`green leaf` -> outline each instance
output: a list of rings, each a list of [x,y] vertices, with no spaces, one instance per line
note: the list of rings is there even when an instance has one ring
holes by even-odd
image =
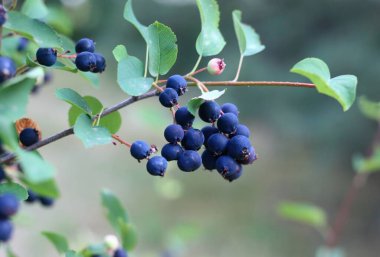
[[[148,43],[149,39],[148,32],[148,27],[141,24],[137,19],[134,13],[132,6],[132,0],[127,0],[124,10],[124,19],[125,19],[133,25],[140,33],[147,43]]]
[[[128,54],[125,46],[123,45],[117,45],[113,50],[112,52],[117,62],[119,62],[123,59],[128,57]]]
[[[16,253],[15,255],[11,248],[10,245],[7,245],[6,250],[7,257],[17,257]]]
[[[57,98],[66,102],[78,108],[87,114],[92,115],[92,110],[85,100],[82,96],[72,89],[68,88],[62,88],[56,90],[56,96]]]
[[[5,183],[1,183],[0,186],[0,194],[7,193],[11,193],[15,195],[21,201],[23,201],[27,199],[28,197],[28,193],[26,189],[22,186],[19,184],[11,182],[7,182]]]
[[[82,77],[87,81],[91,83],[90,84],[96,88],[99,88],[100,84],[100,80],[99,75],[98,73],[86,72],[78,71],[78,74]]]
[[[37,152],[28,152],[21,149],[17,149],[16,152],[22,168],[24,172],[26,179],[32,183],[39,183],[44,182],[50,180],[54,177],[55,172],[54,167],[43,159],[41,157]]]
[[[226,43],[219,29],[220,13],[218,4],[216,0],[196,0],[197,4],[200,14],[201,18],[202,26],[201,32],[197,39],[196,44],[196,50],[200,56],[211,56],[219,54],[223,49]]]
[[[220,90],[212,90],[214,91],[206,92],[202,92],[202,95],[197,97],[192,98],[188,103],[187,105],[189,112],[196,116],[199,108],[203,101],[210,101],[215,100],[222,96],[225,92],[227,90],[218,91]]]
[[[41,47],[51,47],[55,48],[62,49],[62,41],[55,31],[43,22],[39,21],[40,20],[33,19],[21,13],[14,11],[10,11],[8,14],[8,18],[7,22],[3,26],[6,28],[34,41]]]
[[[315,58],[306,58],[295,65],[290,71],[301,75],[306,77],[314,83],[318,92],[329,96],[337,100],[342,106],[344,111],[347,111],[351,106],[355,100],[356,94],[357,78],[353,75],[342,75],[334,78],[330,78],[330,72],[328,67],[322,60]]]
[[[99,243],[95,244],[91,244],[89,245],[84,249],[79,252],[84,256],[87,257],[89,257],[94,255],[98,255],[103,256],[103,255],[107,256],[107,248],[105,244],[103,243]]]
[[[359,99],[358,103],[360,111],[364,114],[363,115],[370,119],[371,119],[375,120],[379,122],[380,120],[380,102],[376,102],[368,100],[368,98],[364,96],[361,96]]]
[[[110,133],[106,128],[99,126],[92,126],[92,119],[85,114],[83,114],[78,117],[74,126],[74,133],[83,143],[86,148],[89,148],[98,145],[108,144],[112,142],[112,137]]]
[[[28,188],[34,192],[39,195],[56,199],[57,198],[58,198],[60,194],[56,183],[55,180],[52,179],[44,181],[40,183],[33,183],[26,179],[22,179],[22,181],[27,187]]]
[[[137,243],[137,234],[135,228],[130,224],[124,222],[120,222],[120,226],[121,232],[120,237],[121,235],[121,241],[123,248],[129,251],[133,250],[136,247]]]
[[[85,257],[79,253],[74,252],[76,251],[70,250],[66,252],[65,253],[65,257]]]
[[[16,131],[14,122],[7,117],[2,115],[0,115],[0,140],[5,144],[8,146],[13,150],[19,149],[19,142],[18,137]]]
[[[346,256],[344,252],[341,248],[335,248],[323,246],[322,246],[317,249],[315,257],[344,257]]]
[[[34,19],[41,19],[48,15],[48,10],[43,0],[26,0],[23,4],[21,8],[21,12],[27,16]]]
[[[194,98],[190,100],[187,105],[188,111],[195,116],[197,116],[197,113],[200,106],[203,102],[204,100],[200,98]]]
[[[26,58],[26,63],[28,67],[42,67],[46,69],[53,69],[62,70],[74,73],[77,73],[78,71],[75,65],[69,60],[63,58],[59,58],[55,64],[49,67],[47,67],[38,63],[37,61],[33,60],[33,58],[31,56],[27,55]]]
[[[149,39],[148,43],[149,51],[149,70],[151,75],[155,77],[159,75],[164,75],[169,72],[169,71],[175,63],[177,58],[178,48],[177,43],[176,45],[177,40],[176,36],[171,29],[167,26],[156,21],[148,27],[148,31]]]
[[[310,204],[291,202],[284,202],[279,205],[277,210],[278,214],[282,217],[293,221],[306,224],[316,228],[322,228],[327,226],[326,212],[320,208],[316,206]]]
[[[138,58],[131,56],[126,53],[126,48],[124,54],[125,54],[124,58],[120,59],[120,55],[119,52],[121,48],[119,44],[114,52],[115,59],[118,60],[117,79],[119,85],[124,92],[132,96],[138,96],[143,94],[147,92],[151,87],[153,82],[153,78],[146,78],[143,76],[144,70],[144,66],[142,62]]]
[[[120,233],[122,229],[120,226],[120,224],[128,223],[128,217],[126,212],[120,201],[113,193],[106,189],[103,189],[101,193],[101,200],[102,204],[105,209],[107,218],[112,227],[118,232]]]
[[[65,35],[72,35],[74,28],[74,26],[73,21],[69,15],[67,15],[67,10],[61,6],[54,7],[50,6],[49,6],[48,10],[48,14],[44,19],[45,22],[54,29],[58,32]],[[63,48],[67,51],[69,49]],[[71,51],[74,52],[76,51]]]
[[[111,134],[114,134],[118,132],[121,126],[122,120],[122,118],[120,112],[116,111],[100,119],[99,125],[108,129]],[[92,111],[94,116],[98,114],[103,110],[103,106],[101,102],[96,98],[91,96],[84,96],[83,98],[86,102]],[[73,106],[72,106],[69,111],[69,125],[72,126],[74,125],[77,119],[81,114],[86,113],[81,109],[77,107]]]
[[[242,56],[248,56],[256,54],[264,50],[265,46],[261,44],[260,38],[259,36],[252,27],[248,25],[241,22],[242,18],[242,12],[238,10],[234,10],[232,14],[235,32],[238,40],[240,52]]]
[[[380,147],[376,147],[373,152],[373,153],[370,157],[366,158],[361,155],[354,155],[353,159],[352,161],[354,170],[359,173],[372,173],[380,171]]]
[[[44,236],[51,242],[57,251],[58,253],[62,254],[68,251],[69,249],[69,245],[67,239],[63,236],[59,234],[52,232],[45,231],[41,233]]]

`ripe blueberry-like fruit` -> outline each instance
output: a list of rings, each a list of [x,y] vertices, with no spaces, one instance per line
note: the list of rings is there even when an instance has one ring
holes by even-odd
[[[176,144],[169,144],[171,143],[164,145],[161,151],[161,155],[168,161],[170,161],[177,160],[180,153],[181,153],[184,151],[182,147],[180,145]]]
[[[228,135],[235,133],[238,125],[239,123],[238,119],[236,115],[232,113],[228,113],[224,114],[218,119],[217,124],[218,129],[223,133],[224,133]]]
[[[7,12],[3,5],[0,5],[0,26],[3,26],[7,20],[8,16],[7,17]]]
[[[173,107],[173,106],[178,104],[178,96],[177,91],[171,88],[167,88],[162,92],[160,93],[159,98],[160,103],[165,107],[169,107],[167,108]]]
[[[20,141],[23,145],[27,147],[32,145],[38,142],[39,140],[39,132],[36,130],[32,128],[26,128],[22,130],[19,136]]]
[[[143,141],[139,140],[137,140],[131,145],[130,152],[133,157],[139,161],[146,158],[150,156],[152,152],[151,146],[147,143]]]
[[[214,170],[216,167],[216,161],[218,158],[219,157],[215,156],[207,150],[206,150],[202,153],[201,157],[202,159],[202,163],[205,169],[210,170]]]
[[[113,257],[127,257],[127,252],[124,250],[120,248],[118,249],[114,252],[114,253]]]
[[[189,129],[191,126],[192,128],[193,121],[194,123],[195,116],[189,112],[187,107],[181,107],[176,111],[175,116],[175,122],[183,127],[183,129]]]
[[[3,193],[5,194],[0,195],[0,218],[7,218],[17,213],[19,206],[19,201],[15,195],[13,194],[7,193]]]
[[[221,155],[226,152],[228,143],[229,142],[228,138],[225,135],[218,133],[210,136],[207,143],[207,150],[215,156],[217,156]]]
[[[242,124],[238,124],[240,125],[237,125],[236,132],[233,134],[231,134],[232,138],[234,136],[240,135],[245,136],[248,138],[250,137],[250,131],[248,127]]]
[[[165,129],[164,134],[165,139],[170,143],[174,144],[178,142],[182,141],[182,140],[184,136],[184,132],[183,128],[179,125],[175,124],[171,124]]]
[[[11,59],[8,57],[1,56],[0,59],[0,83],[1,83],[15,76],[16,74],[16,66],[12,59]]]
[[[251,146],[249,150],[249,156],[242,160],[238,160],[238,162],[244,165],[252,164],[256,159],[257,161],[257,156],[255,152],[255,150],[253,146]]]
[[[211,123],[215,122],[220,116],[221,110],[220,106],[214,101],[206,101],[200,105],[198,112],[199,116],[203,121]]]
[[[223,59],[218,58],[214,58],[210,60],[207,67],[208,72],[212,75],[219,75],[224,71],[226,64],[225,64]]]
[[[13,225],[10,220],[4,219],[0,219],[0,242],[6,242],[11,238],[13,230]]]
[[[6,177],[5,171],[4,170],[2,166],[0,166],[0,182],[4,180]]]
[[[202,132],[200,130],[191,128],[187,131],[186,132],[184,136],[182,142],[181,140],[181,145],[187,150],[199,150],[203,144],[204,142],[204,136]]]
[[[25,201],[28,203],[32,203],[39,199],[37,194],[34,192],[30,190],[28,190],[28,197]]]
[[[22,37],[18,39],[17,51],[20,52],[21,52],[25,51],[29,43],[29,40],[26,38]]]
[[[156,176],[164,176],[167,166],[167,160],[163,157],[159,156],[155,156],[151,158],[150,158],[147,163],[147,170],[151,175]]]
[[[49,67],[55,64],[57,59],[57,52],[55,49],[51,48],[39,48],[36,53],[36,58],[38,63]]]
[[[175,90],[179,96],[184,94],[186,92],[187,88],[187,82],[182,76],[178,75],[173,75],[169,77],[166,83],[166,88],[171,88]]]
[[[95,73],[101,73],[105,70],[106,66],[106,61],[104,57],[102,57],[104,56],[98,53],[94,53],[94,54],[96,58],[96,66],[93,71]]]
[[[197,170],[201,165],[202,161],[200,156],[198,153],[198,152],[191,150],[187,150],[180,154],[179,155],[177,163],[178,166],[182,171],[189,172]]]
[[[75,60],[76,67],[81,71],[87,72],[88,71],[94,71],[96,68],[96,55],[90,52],[86,51],[78,54]]]
[[[226,179],[230,181],[232,181],[236,174],[241,172],[242,169],[240,164],[239,164],[232,158],[229,156],[225,155],[220,157],[219,157],[216,162],[216,168],[219,173]],[[239,174],[238,178],[240,176]]]
[[[38,198],[40,202],[43,206],[48,207],[52,206],[54,203],[54,199],[52,198],[47,197],[43,196],[39,196]]]
[[[239,161],[243,161],[249,158],[251,145],[248,138],[244,136],[239,135],[234,137],[229,141],[227,148],[228,155],[233,158]]]
[[[95,45],[93,40],[86,38],[82,38],[76,43],[75,47],[76,53],[89,52],[93,53],[95,50]]]
[[[232,113],[236,115],[237,117],[239,113],[239,111],[236,105],[235,105],[231,103],[226,103],[224,104],[223,104],[221,108],[224,114],[225,113]]]
[[[219,133],[219,131],[216,127],[212,126],[206,126],[201,129],[201,130],[203,134],[205,139],[204,141],[204,145],[207,147],[207,142],[210,136],[214,134]]]

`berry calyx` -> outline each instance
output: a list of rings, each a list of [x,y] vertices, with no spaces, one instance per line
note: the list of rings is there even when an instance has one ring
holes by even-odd
[[[151,175],[156,176],[164,176],[167,166],[167,160],[164,158],[160,156],[154,156],[148,160],[146,167],[147,167],[147,170]]]
[[[91,52],[86,51],[78,54],[75,60],[76,67],[81,71],[87,72],[88,71],[94,71],[96,68],[96,55]]]
[[[187,129],[191,128],[194,121],[195,117],[192,113],[189,112],[187,107],[183,106],[185,107],[180,107],[175,113],[175,122],[183,127],[183,129]]]
[[[249,158],[250,153],[251,145],[248,138],[244,136],[238,135],[234,137],[229,141],[227,148],[228,155],[234,159],[239,161],[243,161]]]
[[[54,65],[56,63],[57,57],[57,52],[55,49],[51,48],[39,48],[36,53],[36,58],[38,63],[42,65],[47,66],[49,67]]]
[[[182,147],[180,145],[176,144],[169,144],[171,143],[164,145],[161,151],[161,155],[168,161],[170,161],[177,160],[179,155],[180,154],[184,151]]]
[[[19,139],[22,144],[23,145],[27,147],[32,145],[38,142],[39,140],[39,133],[36,129],[30,128],[26,128],[22,130],[19,136]]]
[[[16,74],[16,66],[12,59],[8,58],[10,57],[1,56],[0,59],[0,83],[2,83],[7,80],[15,76]]]
[[[237,117],[239,113],[239,111],[236,105],[235,105],[231,103],[226,103],[222,105],[221,108],[224,114],[225,113],[232,113],[236,115]]]
[[[251,146],[249,150],[249,154],[247,158],[246,156],[244,160],[238,160],[239,163],[245,165],[252,164],[256,159],[257,161],[257,156],[255,152],[255,150],[253,146]]]
[[[165,107],[170,108],[178,104],[178,96],[177,91],[171,88],[167,88],[162,92],[160,93],[159,98],[160,103]]]
[[[152,151],[151,146],[147,143],[143,141],[139,140],[137,141],[136,141],[131,145],[130,152],[133,157],[139,161],[143,159],[145,159],[151,155]]]
[[[236,162],[232,157],[225,155],[220,157],[219,157],[216,162],[216,168],[217,170],[225,179],[230,181],[230,182],[239,177],[242,170],[242,169],[241,165]]]
[[[83,38],[78,41],[77,42],[75,46],[76,53],[89,52],[93,53],[95,50],[95,45],[93,40],[87,38]]]
[[[204,142],[204,137],[203,133],[199,130],[190,128],[192,129],[187,130],[184,136],[182,142],[181,140],[181,145],[187,150],[196,150],[196,151],[200,149]]]
[[[6,193],[1,195],[0,196],[0,218],[8,218],[11,216],[12,216],[17,213],[19,206],[19,201],[15,195],[14,194]]]
[[[13,230],[13,225],[10,220],[4,219],[0,219],[0,242],[7,242],[11,238]]]
[[[164,134],[165,139],[170,143],[175,144],[182,141],[182,140],[184,136],[184,132],[183,128],[179,125],[175,124],[171,124],[173,125],[170,125],[165,129]]]
[[[187,88],[187,82],[182,76],[178,75],[173,75],[169,77],[166,83],[166,88],[171,88],[175,90],[179,96],[184,94],[186,92]]]
[[[220,75],[224,70],[226,66],[226,65],[223,59],[217,58],[213,58],[208,62],[207,71],[212,75]]]
[[[200,105],[198,112],[199,116],[202,120],[206,122],[213,123],[219,118],[221,113],[221,109],[219,105],[214,101],[206,101]]]
[[[231,137],[238,135],[246,136],[248,139],[250,136],[250,131],[248,127],[242,124],[238,124],[240,125],[237,125],[236,132],[230,136],[233,136]]]
[[[187,172],[189,172],[197,170],[201,165],[202,161],[200,156],[198,153],[198,152],[191,150],[187,150],[180,154],[179,155],[177,163],[177,164],[180,170]]]
[[[238,125],[239,123],[238,119],[236,115],[232,113],[227,113],[225,114],[224,114],[218,119],[217,124],[218,129],[223,133],[229,135],[235,133]]]

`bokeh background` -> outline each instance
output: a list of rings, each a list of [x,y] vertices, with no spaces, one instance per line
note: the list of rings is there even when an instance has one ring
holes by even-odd
[[[219,102],[234,102],[240,107],[240,122],[247,124],[253,132],[253,143],[259,155],[259,160],[245,170],[243,176],[233,183],[226,182],[216,173],[202,170],[189,174],[179,171],[175,164],[171,164],[165,178],[152,177],[146,172],[144,163],[138,164],[124,147],[109,145],[86,150],[75,137],[69,137],[41,149],[42,155],[58,168],[58,183],[62,196],[49,211],[36,205],[23,207],[23,212],[19,215],[15,238],[11,243],[18,255],[31,257],[58,256],[47,241],[39,233],[44,230],[59,232],[67,236],[76,250],[91,242],[98,242],[112,231],[104,217],[99,195],[101,188],[109,188],[121,198],[138,232],[139,244],[130,256],[221,257],[227,256],[294,257],[314,256],[315,251],[323,242],[318,233],[311,228],[283,220],[276,215],[276,207],[281,201],[290,200],[313,203],[325,208],[331,220],[354,174],[351,165],[352,154],[365,152],[377,125],[361,116],[356,104],[345,114],[337,102],[310,89],[261,87],[229,88]],[[380,0],[281,0],[219,0],[221,12],[221,29],[228,44],[220,55],[228,65],[222,77],[212,78],[206,74],[199,77],[203,79],[227,80],[234,77],[239,56],[238,46],[233,29],[231,13],[235,8],[243,11],[243,21],[252,25],[260,35],[266,51],[245,60],[240,80],[264,80],[305,81],[288,70],[298,61],[309,56],[321,58],[329,65],[332,75],[355,74],[359,77],[358,95],[367,95],[373,100],[380,100],[380,62]],[[106,105],[111,105],[127,97],[116,84],[116,64],[111,52],[117,44],[126,44],[129,53],[143,59],[145,55],[145,44],[136,30],[122,18],[125,0],[50,1],[46,4],[64,5],[66,16],[73,25],[72,38],[90,37],[96,41],[98,50],[106,55],[108,69],[101,77],[101,87],[97,90],[79,76],[55,71],[53,83],[31,98],[27,114],[37,121],[43,129],[43,135],[48,136],[68,127],[67,118],[68,105],[54,98],[54,91],[61,87],[71,87],[84,95],[95,95]],[[194,43],[200,30],[199,14],[194,0],[134,0],[134,9],[141,23],[148,24],[158,20],[170,26],[178,37],[179,50],[178,61],[171,72],[184,74],[192,68],[197,58]],[[380,251],[380,176],[373,175],[365,188],[360,192],[341,242],[348,256],[377,257]],[[160,106],[157,99],[148,99],[122,110],[123,126],[119,134],[128,141],[143,139],[160,146],[164,145],[163,130],[171,121],[170,113]],[[194,88],[181,99],[183,104],[199,92]],[[195,126],[201,128],[204,124],[199,121]],[[206,57],[201,65],[208,63]]]

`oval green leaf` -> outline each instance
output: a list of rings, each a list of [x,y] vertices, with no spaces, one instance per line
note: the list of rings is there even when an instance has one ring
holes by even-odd
[[[122,230],[121,225],[124,224],[128,223],[128,217],[126,212],[120,201],[112,192],[107,189],[103,189],[101,193],[101,203],[105,210],[107,218],[111,226],[120,234]]]
[[[26,189],[22,186],[19,184],[11,182],[7,182],[5,183],[1,183],[0,186],[0,195],[4,193],[9,193],[13,194],[21,201],[23,201],[27,199],[28,197],[28,193]]]
[[[58,253],[62,254],[68,251],[69,249],[69,245],[67,239],[63,236],[59,234],[52,232],[45,231],[40,233],[51,242],[57,251]]]
[[[48,15],[48,9],[45,4],[43,0],[26,0],[23,4],[21,8],[21,12],[27,16],[28,16],[33,19],[42,19]]]
[[[132,0],[127,0],[124,10],[124,19],[125,19],[133,25],[140,33],[145,40],[148,45],[149,38],[148,33],[148,27],[144,25],[141,24],[137,19],[134,13],[132,6]]]
[[[85,114],[81,114],[76,121],[75,125],[74,126],[74,133],[82,142],[86,148],[89,148],[98,145],[108,144],[112,142],[112,137],[110,133],[106,128],[99,126],[92,126],[92,119]]]
[[[87,114],[92,115],[92,110],[83,97],[78,93],[72,89],[68,88],[60,88],[62,89],[57,89],[55,94],[57,98],[66,102],[78,108]]]

